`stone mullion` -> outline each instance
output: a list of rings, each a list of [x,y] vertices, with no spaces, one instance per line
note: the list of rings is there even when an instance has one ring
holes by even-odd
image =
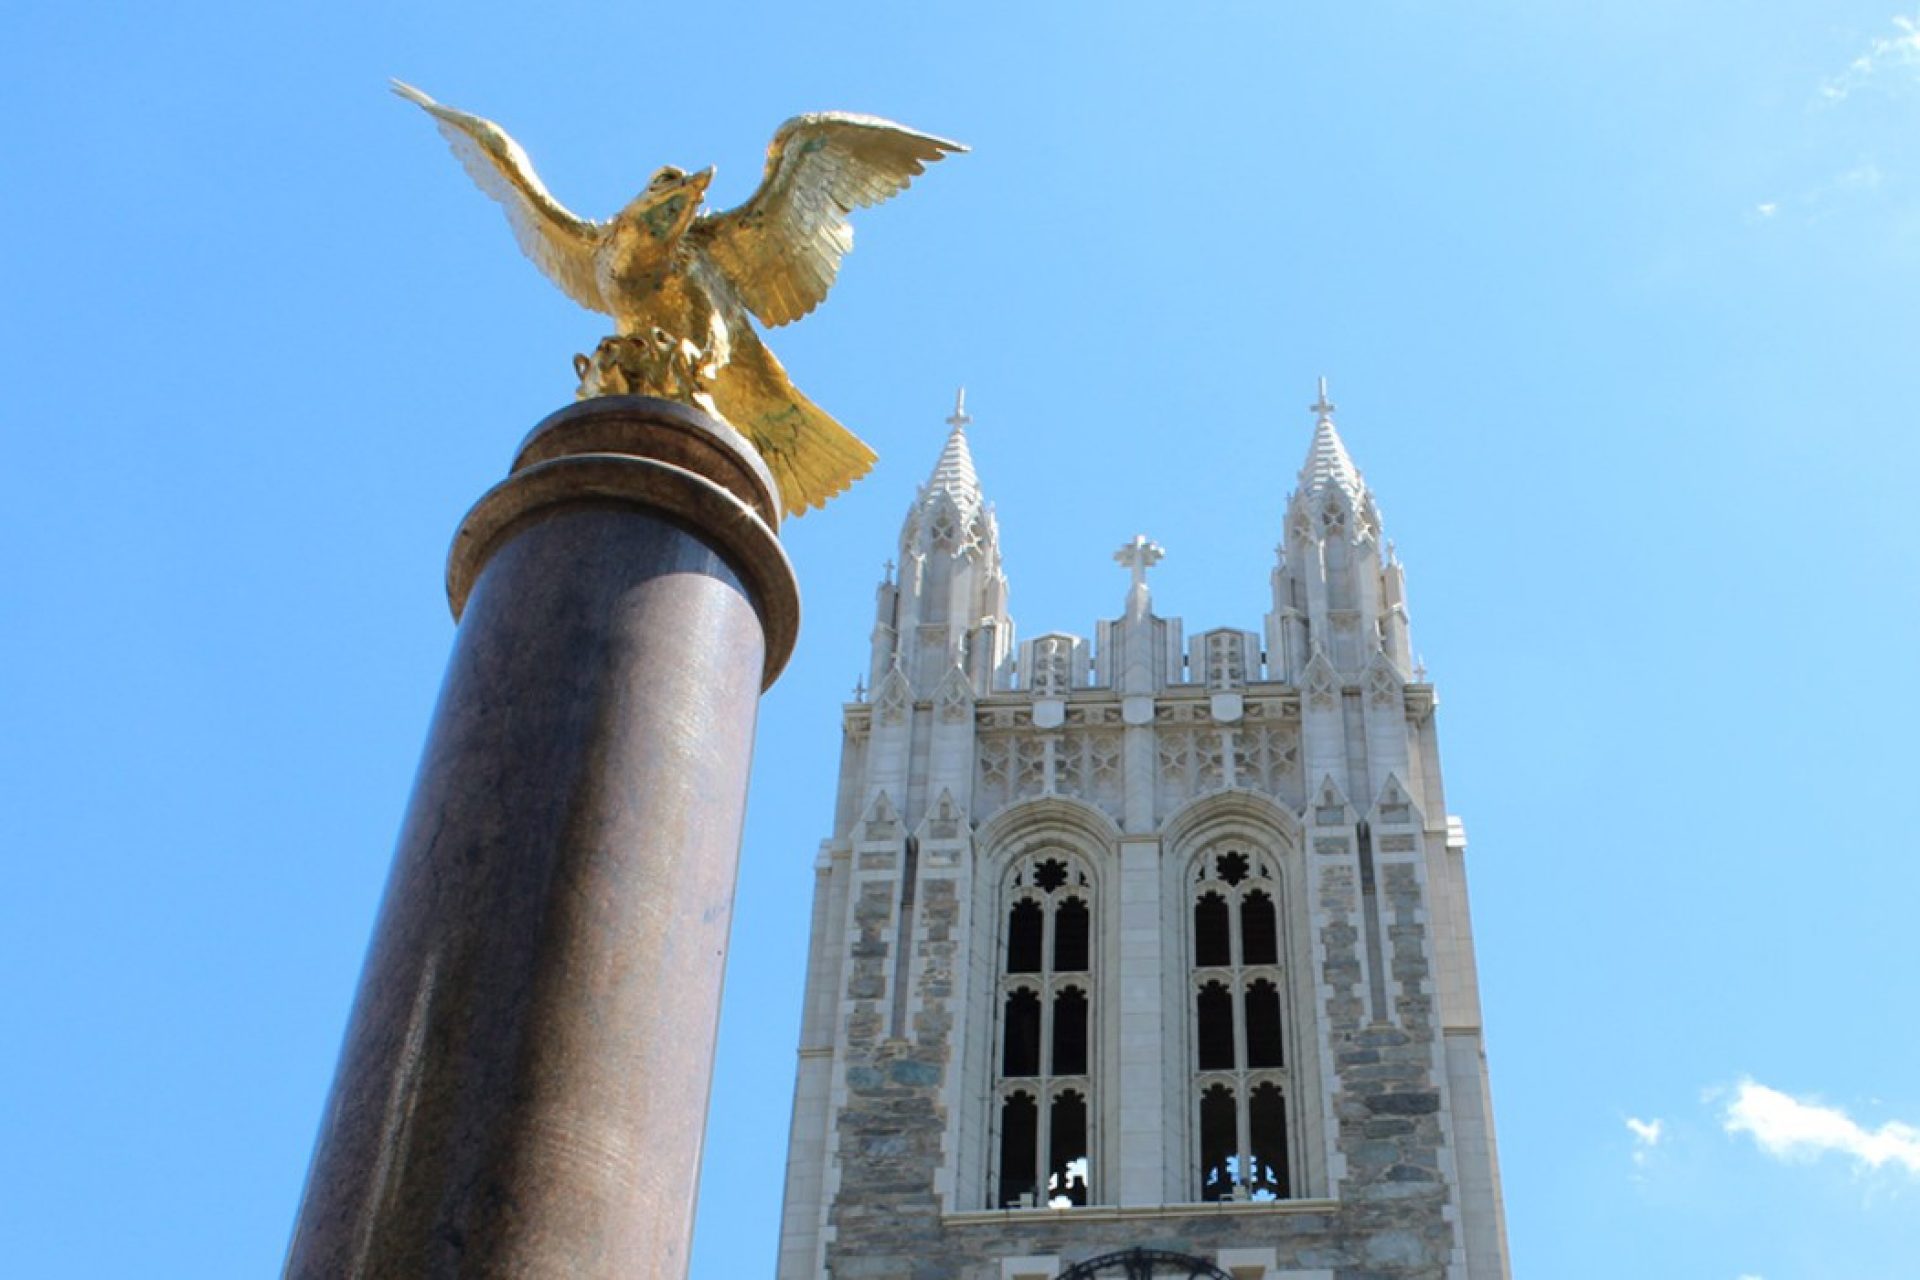
[[[1050,984],[1053,972],[1056,918],[1054,899],[1050,893],[1038,899],[1043,915],[1042,950],[1040,975],[1044,984]],[[1050,1055],[1046,1060],[1050,1062]]]
[[[1236,1140],[1238,1147],[1238,1164],[1234,1186],[1250,1186],[1251,1149],[1250,1132],[1250,1096],[1245,1071],[1235,1070],[1235,1108]]]
[[[1051,1163],[1051,1112],[1053,1105],[1053,1033],[1056,992],[1053,972],[1054,904],[1050,896],[1043,904],[1043,949],[1040,979],[1040,1023],[1038,1111],[1038,1125],[1036,1135],[1036,1206],[1044,1206],[1049,1198],[1047,1184]]]
[[[1205,1075],[1199,1064],[1199,1034],[1197,997],[1203,984],[1202,969],[1189,964],[1189,981],[1186,986],[1184,1015],[1189,1027],[1190,1060],[1186,1063],[1189,1100],[1189,1139],[1186,1160],[1188,1179],[1199,1179],[1190,1184],[1203,1192],[1204,1187],[1199,1160],[1203,1150],[1202,1133],[1202,1102],[1206,1088]]]
[[[1238,1184],[1250,1186],[1249,1170],[1251,1163],[1249,1054],[1247,1045],[1246,984],[1244,970],[1244,945],[1242,931],[1242,897],[1238,886],[1223,886],[1226,892],[1229,914],[1229,1001],[1234,1043],[1234,1076],[1236,1139],[1238,1150]]]

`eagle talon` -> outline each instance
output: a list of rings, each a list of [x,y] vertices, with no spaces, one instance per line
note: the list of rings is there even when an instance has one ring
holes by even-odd
[[[719,372],[711,350],[675,336],[656,326],[644,337],[616,334],[601,340],[591,357],[576,353],[572,363],[579,382],[576,400],[608,395],[650,395],[696,405],[716,417],[720,417],[710,390]]]

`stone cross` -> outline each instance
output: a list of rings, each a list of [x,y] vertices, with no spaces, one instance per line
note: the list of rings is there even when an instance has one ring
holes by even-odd
[[[1147,539],[1144,535],[1136,535],[1131,541],[1114,553],[1115,561],[1129,569],[1132,577],[1131,591],[1142,592],[1146,590],[1145,572],[1164,557],[1164,549]]]
[[[1130,571],[1131,584],[1126,597],[1125,616],[1131,621],[1138,622],[1150,615],[1150,597],[1145,577],[1147,569],[1160,561],[1164,555],[1162,547],[1137,534],[1131,541],[1116,552],[1113,558]]]
[[[1318,379],[1318,399],[1313,405],[1309,406],[1310,411],[1314,412],[1320,420],[1330,420],[1337,406],[1329,400],[1327,379],[1323,376]]]
[[[963,385],[957,391],[954,413],[945,421],[951,426],[958,428],[969,426],[973,419],[965,411],[965,389]]]

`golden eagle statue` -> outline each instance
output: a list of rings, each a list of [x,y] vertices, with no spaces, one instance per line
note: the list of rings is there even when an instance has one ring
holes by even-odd
[[[774,134],[760,187],[744,205],[725,213],[699,212],[712,172],[661,167],[641,193],[608,221],[583,221],[558,202],[541,182],[523,149],[494,122],[447,107],[396,79],[393,90],[428,111],[475,183],[504,206],[522,251],[576,303],[615,317],[617,333],[600,343],[594,357],[575,356],[581,396],[624,393],[656,395],[695,403],[738,428],[765,458],[791,514],[823,504],[872,467],[873,451],[797,390],[746,318],[748,311],[769,326],[785,325],[811,312],[830,291],[841,259],[852,249],[851,210],[881,203],[904,189],[930,163],[966,147],[873,117],[843,113],[806,114],[788,121]]]

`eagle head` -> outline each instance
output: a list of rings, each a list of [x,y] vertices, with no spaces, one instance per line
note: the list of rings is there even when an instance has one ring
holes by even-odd
[[[643,225],[651,236],[658,240],[678,239],[698,211],[715,171],[712,167],[691,174],[674,166],[663,166],[654,173],[646,188],[629,203],[623,214]]]

